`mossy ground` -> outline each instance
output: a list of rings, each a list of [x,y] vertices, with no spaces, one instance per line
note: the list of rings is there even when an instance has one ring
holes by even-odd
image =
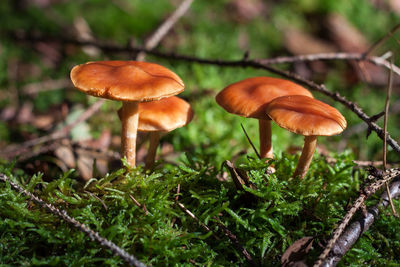
[[[315,237],[314,248],[308,259],[312,263],[320,250],[318,243],[326,239],[345,213],[350,200],[356,198],[358,190],[365,177],[364,172],[354,168],[351,154],[337,155],[338,163],[330,165],[321,157],[317,155],[306,178],[302,181],[290,178],[295,166],[296,156],[284,154],[273,162],[277,171],[273,174],[267,175],[268,163],[248,156],[241,159],[242,163],[239,167],[247,171],[256,189],[247,188],[243,191],[238,191],[231,180],[221,180],[223,169],[216,168],[205,159],[199,158],[195,161],[184,161],[175,166],[163,166],[151,173],[143,171],[140,167],[133,170],[120,169],[100,179],[93,179],[86,183],[77,182],[74,171],[70,172],[50,182],[44,182],[40,174],[31,177],[20,173],[12,174],[9,167],[1,170],[26,188],[48,202],[66,210],[70,215],[136,256],[143,262],[157,266],[174,265],[218,265],[222,266],[246,264],[246,260],[233,246],[220,230],[217,221],[223,223],[254,258],[264,266],[279,265],[281,255],[293,242],[305,236]],[[1,260],[3,264],[22,265],[94,265],[98,263],[116,265],[123,264],[122,260],[92,241],[85,235],[15,192],[9,185],[2,183],[0,199],[2,220],[0,224],[1,234]],[[400,222],[386,213],[343,259],[342,265],[381,264],[399,264],[397,254],[400,248],[398,240]],[[178,183],[180,185],[179,202],[196,215],[199,221],[207,225],[219,238],[206,231],[175,204]],[[143,207],[138,207],[131,198],[136,199]]]
[[[146,172],[140,165],[137,169],[112,168],[105,177],[97,175],[88,182],[83,182],[78,171],[63,171],[54,163],[55,155],[50,153],[21,162],[0,161],[0,171],[48,202],[66,210],[69,214],[136,256],[147,264],[155,266],[199,265],[216,266],[246,265],[246,261],[221,231],[218,221],[227,227],[257,262],[265,266],[279,265],[282,254],[293,242],[305,236],[315,236],[314,247],[307,260],[311,264],[321,251],[320,247],[346,212],[346,208],[357,196],[366,176],[366,172],[355,165],[352,160],[381,160],[382,142],[374,133],[366,141],[364,125],[356,116],[342,106],[323,96],[314,94],[318,98],[339,109],[348,120],[349,130],[339,136],[318,139],[337,161],[333,164],[317,153],[306,178],[301,181],[290,178],[300,153],[290,154],[287,149],[302,146],[303,139],[273,125],[273,140],[276,157],[273,163],[277,172],[268,176],[268,164],[256,158],[240,127],[242,123],[257,147],[257,121],[229,114],[217,105],[214,99],[216,93],[227,85],[244,78],[271,74],[259,70],[212,66],[168,60],[148,56],[147,60],[161,64],[175,71],[185,81],[186,89],[180,96],[192,103],[195,115],[192,123],[163,137],[162,143],[172,145],[175,157],[160,161],[153,172]],[[0,25],[0,67],[8,72],[0,72],[0,108],[21,107],[23,103],[31,103],[35,114],[48,114],[65,106],[78,110],[96,101],[70,88],[38,93],[34,98],[25,93],[23,86],[33,82],[67,77],[72,66],[91,60],[110,59],[128,59],[133,55],[100,53],[93,58],[76,47],[67,47],[53,58],[38,47],[19,44],[7,34],[14,30],[37,31],[54,36],[70,32],[74,20],[81,16],[86,20],[96,38],[125,45],[132,36],[139,45],[174,8],[173,1],[161,0],[154,1],[124,0],[58,1],[42,8],[32,4],[21,7],[22,1],[0,1],[0,15],[5,22]],[[371,43],[378,39],[394,26],[400,17],[386,8],[376,8],[368,1],[350,0],[335,0],[267,1],[264,12],[246,20],[238,20],[230,5],[233,0],[195,1],[188,16],[183,17],[161,44],[159,49],[208,58],[241,59],[247,49],[252,59],[286,55],[284,29],[290,26],[324,38],[326,33],[320,22],[330,14],[339,13],[361,31]],[[63,266],[125,265],[123,261],[91,240],[85,235],[28,200],[5,183],[0,184],[0,264],[18,266],[44,265]],[[378,220],[341,262],[341,266],[378,265],[399,266],[400,241],[400,221],[384,211]],[[326,63],[327,73],[317,73],[311,78],[357,102],[370,116],[383,110],[385,96],[383,87],[372,86],[362,81],[349,82],[346,76],[350,70],[347,64],[341,61]],[[103,105],[99,116],[93,116],[85,125],[84,133],[97,138],[104,129],[109,129],[115,137],[121,132],[116,112],[121,104],[109,101]],[[0,120],[0,147],[49,133],[26,123]],[[227,169],[221,165],[226,160],[235,161],[236,166],[246,170],[255,189],[236,190]],[[201,227],[175,204],[178,183],[180,187],[179,201],[213,231],[219,239]],[[389,131],[394,138],[400,135],[395,108],[389,119]],[[399,50],[396,40],[390,39],[377,53]],[[26,167],[38,163],[46,163],[46,172]],[[389,161],[398,161],[400,156],[389,149]],[[396,101],[399,93],[394,89],[392,100]],[[132,197],[147,208],[136,206]],[[19,69],[14,76],[11,68],[16,65]],[[56,120],[53,130],[64,123]],[[291,65],[283,65],[284,69],[293,70]],[[376,204],[378,196],[367,203]],[[400,203],[395,201],[396,208],[400,211]]]

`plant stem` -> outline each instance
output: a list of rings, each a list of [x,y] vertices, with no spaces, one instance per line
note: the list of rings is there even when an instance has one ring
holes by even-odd
[[[150,141],[148,153],[145,160],[145,167],[146,169],[150,169],[153,167],[155,160],[157,149],[159,144],[160,136],[160,132],[150,132],[150,137],[149,135],[150,140],[148,141]]]
[[[273,158],[273,151],[271,139],[271,120],[265,120],[259,119],[259,128],[260,148],[260,154],[261,158]]]
[[[139,119],[138,110],[138,102],[123,102],[122,111],[121,113],[122,117],[122,124],[121,141],[122,145],[121,150],[122,155],[126,157],[128,164],[133,168],[136,164],[136,143],[138,123],[138,117]]]
[[[293,175],[294,178],[299,177],[299,179],[303,179],[305,176],[308,170],[310,164],[313,157],[314,152],[316,148],[317,140],[317,136],[305,136],[305,141],[301,156],[300,157],[295,171]]]

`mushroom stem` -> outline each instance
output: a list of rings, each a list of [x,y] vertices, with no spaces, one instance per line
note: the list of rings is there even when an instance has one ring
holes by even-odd
[[[138,123],[139,114],[138,111],[138,102],[129,102],[125,101],[123,104],[120,118],[122,119],[122,125],[121,142],[122,146],[121,149],[122,155],[126,157],[127,161],[130,166],[134,167],[136,163],[136,143]]]
[[[269,120],[259,119],[259,129],[260,149],[260,154],[261,158],[273,158],[273,151],[271,139],[271,120]]]
[[[160,132],[150,132],[150,136],[149,134],[150,141],[148,153],[145,160],[145,167],[146,169],[150,169],[153,167],[155,160],[157,149],[159,144],[160,136]]]
[[[299,179],[303,179],[305,176],[308,170],[310,164],[313,157],[314,152],[316,148],[317,140],[317,136],[305,136],[305,141],[301,156],[300,157],[295,171],[293,175],[294,178],[299,177]]]

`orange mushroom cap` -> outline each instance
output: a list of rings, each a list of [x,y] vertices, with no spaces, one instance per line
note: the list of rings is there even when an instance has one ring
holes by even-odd
[[[152,63],[133,61],[98,61],[96,62],[90,62],[75,66],[71,72],[71,79],[75,87],[86,94],[109,99],[125,101],[151,101],[178,94],[184,90],[184,83],[175,73],[162,66]]]
[[[173,97],[164,98],[158,101],[147,102],[139,103],[139,121],[138,130],[146,132],[161,131],[167,132],[182,127],[186,125],[192,120],[193,116],[193,111],[189,103],[178,97],[172,96]]]
[[[309,97],[300,95],[292,95],[290,96],[284,96],[277,98],[270,102],[266,110],[267,113],[271,119],[281,127],[286,129],[292,132],[306,136],[329,136],[341,133],[347,126],[346,120],[338,110],[325,103]]]
[[[229,112],[240,116],[261,119],[266,119],[265,112],[265,108],[269,102],[278,97],[288,95],[305,95],[312,98],[312,94],[305,88],[292,82],[287,80],[269,77],[253,77],[231,84],[221,91],[216,97],[217,103]]]

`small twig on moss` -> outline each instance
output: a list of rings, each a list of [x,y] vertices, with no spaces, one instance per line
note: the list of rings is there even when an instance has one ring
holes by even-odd
[[[129,194],[129,196],[134,203],[134,204],[140,208],[142,208],[146,216],[147,214],[148,216],[148,212],[145,204],[142,204],[137,201],[133,196],[134,195]]]
[[[94,194],[86,190],[83,191],[88,194],[97,200],[101,203],[105,210],[106,212],[108,209],[108,208],[104,201],[100,198]]]
[[[213,217],[220,228],[223,232],[229,239],[235,248],[244,256],[246,260],[250,265],[251,266],[257,266],[260,264],[256,264],[253,259],[249,252],[241,245],[236,236],[216,217],[215,216]]]
[[[219,240],[219,238],[208,226],[201,222],[199,220],[196,216],[181,203],[180,202],[176,202],[177,206],[185,213],[195,221],[205,230],[208,232],[211,232],[216,239]]]
[[[390,169],[382,173],[382,177],[377,181],[369,185],[361,191],[359,196],[346,214],[342,220],[340,224],[334,231],[332,237],[328,242],[325,248],[314,265],[314,267],[323,266],[322,264],[323,262],[330,252],[332,248],[345,229],[350,220],[356,212],[370,196],[383,187],[385,183],[389,181],[400,174],[400,169]],[[369,174],[368,179],[376,179],[379,173]]]
[[[179,199],[180,193],[180,183],[179,185],[178,183],[177,188],[175,199],[175,203],[177,203]]]
[[[244,127],[242,123],[241,122],[241,127],[248,141],[252,147],[258,158],[261,159],[261,157],[259,153],[255,147],[253,143],[247,133],[247,132]]]
[[[44,201],[12,181],[9,177],[2,173],[0,173],[0,179],[4,182],[9,183],[13,189],[26,196],[30,198],[30,200],[36,203],[43,208],[47,209],[51,213],[57,216],[79,230],[88,235],[91,240],[95,241],[105,248],[110,250],[114,253],[119,256],[131,266],[145,267],[146,265],[135,258],[135,257],[124,250],[111,241],[102,237],[96,232],[91,229],[86,225],[81,223],[75,219],[69,216],[65,210],[59,209],[52,205]]]
[[[336,266],[341,259],[352,246],[357,242],[364,232],[368,230],[369,228],[374,222],[378,218],[381,208],[387,207],[389,203],[388,195],[386,191],[381,196],[382,201],[378,204],[369,209],[367,214],[351,224],[343,233],[338,239],[332,248],[331,252],[327,258],[322,262],[320,266],[329,267]],[[392,198],[398,198],[400,195],[400,177],[398,176],[393,182],[390,187],[390,194]]]

